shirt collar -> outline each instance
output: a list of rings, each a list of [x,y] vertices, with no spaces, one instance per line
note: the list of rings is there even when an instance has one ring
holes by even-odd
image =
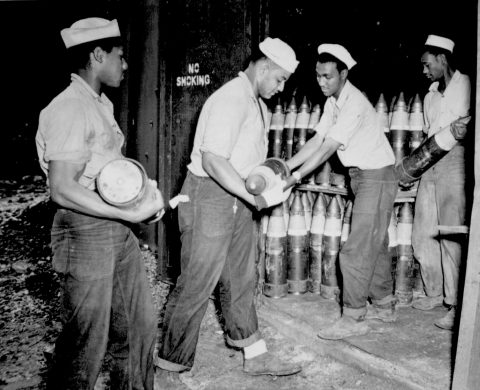
[[[450,81],[449,86],[452,82],[455,83],[459,80],[460,76],[460,72],[457,70],[456,70],[453,75],[451,80]],[[430,85],[429,90],[429,91],[434,92],[439,92],[438,89],[439,83],[440,82],[436,81]],[[448,86],[447,87],[448,89]]]
[[[75,83],[96,100],[97,100],[102,103],[107,103],[105,102],[109,99],[106,99],[106,95],[103,93],[100,95],[96,93],[86,81],[77,74],[73,73],[71,75],[71,80],[74,84]]]
[[[258,99],[257,98],[255,95],[252,84],[251,83],[246,74],[242,71],[241,71],[237,74],[244,83],[245,87],[248,91],[249,94],[254,101],[257,102]]]
[[[343,106],[351,89],[352,85],[349,81],[350,80],[346,80],[338,99],[332,96],[330,98],[333,104],[340,108]]]

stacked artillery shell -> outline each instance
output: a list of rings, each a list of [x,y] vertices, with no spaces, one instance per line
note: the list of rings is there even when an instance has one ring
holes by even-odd
[[[293,138],[296,120],[297,114],[297,108],[294,95],[288,107],[286,112],[283,132],[284,150],[284,159],[287,160],[291,158],[293,154]]]
[[[310,264],[309,268],[310,280],[310,291],[316,294],[320,294],[321,290],[322,272],[322,243],[324,231],[326,215],[326,210],[325,199],[322,193],[319,193],[315,201],[312,212],[312,217],[310,235]]]
[[[321,293],[322,297],[329,299],[336,299],[340,293],[337,277],[337,261],[340,248],[340,242],[342,226],[341,209],[337,197],[333,196],[330,201],[327,207],[325,224],[322,243],[322,274]]]
[[[340,244],[340,249],[341,249],[343,245],[347,240],[350,233],[351,226],[351,222],[353,206],[353,202],[350,200],[348,200],[344,209],[343,222],[341,235]]]
[[[395,104],[390,123],[390,140],[395,157],[397,163],[409,154],[409,150],[408,137],[409,133],[408,120],[408,112],[403,92],[401,92]]]
[[[345,175],[337,172],[332,172],[330,176],[331,178],[331,184],[336,187],[339,188],[346,188]]]
[[[423,129],[424,125],[423,108],[422,102],[418,94],[416,94],[410,109],[409,120],[410,139],[409,144],[409,150],[412,151],[416,149],[423,141]]]
[[[283,213],[284,217],[285,227],[286,229],[288,227],[289,219],[290,205],[288,199],[282,203],[283,207]]]
[[[287,295],[288,291],[287,276],[287,258],[286,254],[287,242],[287,235],[284,221],[283,210],[283,204],[273,208],[268,222],[268,226],[266,236],[266,241],[265,276],[265,282],[263,291],[266,296],[274,298],[280,298]]]
[[[315,127],[318,123],[320,121],[321,113],[321,109],[320,104],[315,104],[312,109],[310,113],[310,116],[307,129],[308,129],[307,134],[307,141],[312,137],[314,136],[315,132]]]
[[[395,287],[395,294],[398,299],[398,305],[409,306],[412,302],[413,296],[413,292],[411,279],[413,266],[413,249],[411,243],[413,219],[413,210],[412,206],[409,202],[405,202],[400,205],[397,226],[397,248],[398,256],[396,268]]]
[[[304,97],[297,114],[296,118],[294,131],[293,136],[293,154],[296,154],[305,144],[307,140],[307,132],[310,116],[308,100]]]
[[[311,226],[312,214],[312,207],[310,199],[308,195],[309,191],[302,191],[301,199],[304,210],[305,219],[305,223],[307,232],[307,236],[310,231]]]
[[[425,295],[424,286],[423,279],[422,281],[420,266],[419,262],[414,259],[413,266],[413,297],[420,297]]]
[[[375,107],[379,124],[382,129],[387,137],[388,139],[390,130],[389,125],[389,112],[387,104],[385,99],[383,93],[381,93]]]
[[[282,179],[283,179],[290,175],[290,170],[283,159],[272,157],[266,159],[263,163],[257,166],[249,173],[245,182],[245,187],[250,194],[257,195],[272,187],[272,186],[275,181],[276,175],[280,175]]]
[[[316,184],[321,186],[328,187],[330,186],[330,182],[331,166],[327,159],[320,167],[318,171],[315,176],[315,182]]]
[[[338,203],[340,207],[341,219],[343,221],[345,210],[346,200],[340,195],[338,194],[334,196],[337,198]]]
[[[280,97],[274,109],[270,123],[268,135],[268,152],[267,157],[273,157],[282,158],[282,142],[284,122],[285,121],[283,109],[281,102]]]
[[[287,234],[287,260],[288,258],[287,274],[288,292],[297,295],[307,292],[308,270],[307,264],[308,262],[308,256],[307,251],[308,247],[307,240],[307,233],[305,221],[305,214],[300,192],[296,191],[294,199],[290,209],[290,216]]]
[[[389,254],[392,260],[392,277],[395,281],[396,266],[398,257],[397,250],[397,220],[395,208],[392,212],[390,221],[388,229],[388,248]]]
[[[266,238],[269,218],[268,214],[263,214],[259,224],[259,234],[258,245],[259,253],[257,270],[258,268],[258,285],[263,286],[265,282],[265,260]]]

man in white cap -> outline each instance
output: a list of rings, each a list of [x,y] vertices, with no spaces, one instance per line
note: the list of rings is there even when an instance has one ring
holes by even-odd
[[[178,373],[192,369],[200,325],[206,311],[210,297],[218,283],[223,317],[225,321],[226,341],[230,346],[244,350],[244,371],[251,375],[289,375],[301,371],[300,367],[282,361],[270,354],[260,333],[254,304],[256,239],[253,214],[255,210],[281,203],[288,198],[290,191],[284,192],[281,180],[268,192],[256,197],[247,192],[244,182],[250,171],[265,160],[267,152],[267,109],[262,99],[268,99],[284,88],[285,83],[296,69],[298,62],[292,48],[278,38],[266,38],[259,46],[258,53],[253,54],[246,70],[225,84],[210,96],[204,104],[198,121],[191,158],[182,192],[190,197],[191,202],[179,206],[179,223],[182,244],[181,255],[181,272],[175,288],[169,297],[165,313],[161,343],[157,363],[162,384],[169,383],[174,390],[182,384]]]
[[[57,207],[52,229],[53,268],[62,275],[64,325],[56,343],[53,366],[48,379],[48,388],[62,390],[93,389],[107,349],[112,358],[111,380],[110,387],[114,389],[153,389],[154,375],[153,353],[156,337],[156,317],[138,241],[130,229],[130,224],[144,221],[164,208],[163,199],[154,182],[148,182],[144,201],[134,208],[117,208],[103,201],[96,191],[95,178],[103,166],[112,160],[123,157],[121,151],[124,137],[114,117],[112,102],[101,92],[104,87],[119,87],[127,67],[123,52],[118,22],[99,18],[81,19],[61,32],[73,72],[70,85],[53,100],[40,114],[36,142],[40,166],[47,177],[51,198]]]
[[[462,244],[466,243],[461,235],[439,236],[437,225],[446,225],[457,226],[465,224],[466,201],[465,192],[465,171],[464,148],[462,142],[458,142],[442,159],[421,176],[415,204],[415,216],[413,224],[412,243],[414,254],[420,265],[426,296],[415,300],[412,307],[422,310],[429,310],[444,304],[450,309],[445,316],[434,323],[439,327],[450,330],[454,326],[459,278],[459,270],[462,258]],[[454,46],[454,42],[448,38],[436,35],[428,35],[421,60],[425,76],[433,82],[424,99],[425,131],[430,138],[448,125],[459,131],[466,133],[466,127],[463,117],[468,117],[470,105],[470,78],[456,70],[452,64],[451,58]]]
[[[323,44],[318,47],[318,56],[316,66],[317,82],[327,99],[321,119],[316,128],[317,134],[296,154],[286,163],[292,170],[300,166],[287,181],[289,186],[300,180],[322,164],[336,151],[344,166],[349,168],[350,183],[354,198],[350,235],[342,247],[340,254],[340,265],[343,282],[342,300],[343,304],[342,316],[331,326],[320,331],[319,337],[336,340],[351,336],[365,334],[370,330],[364,318],[378,319],[387,322],[395,321],[396,317],[391,268],[391,258],[388,253],[388,228],[398,184],[394,172],[394,155],[390,145],[376,118],[375,109],[362,92],[350,83],[347,78],[349,71],[356,63],[349,53],[343,46],[336,44]],[[368,304],[369,298],[373,304]]]

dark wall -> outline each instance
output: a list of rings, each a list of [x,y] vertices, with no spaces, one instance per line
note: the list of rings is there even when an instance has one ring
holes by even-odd
[[[450,37],[456,44],[454,51],[460,70],[470,75],[474,86],[476,66],[477,1],[471,0],[454,2],[441,0],[431,1],[406,0],[400,1],[347,1],[276,0],[270,2],[270,35],[284,38],[295,48],[301,61],[299,68],[283,95],[291,94],[297,88],[296,96],[307,94],[312,100],[323,100],[322,94],[317,86],[314,73],[316,50],[320,43],[338,43],[344,45],[358,63],[350,72],[349,77],[354,84],[367,94],[371,101],[376,101],[383,92],[388,102],[402,91],[409,97],[417,93],[423,94],[428,90],[429,82],[423,75],[420,60],[422,47],[429,33]]]
[[[126,25],[128,10],[128,4],[119,0],[94,0],[72,1],[35,0],[30,1],[0,1],[0,40],[2,52],[2,59],[0,63],[1,85],[0,104],[1,119],[0,126],[0,178],[14,178],[32,174],[41,174],[38,164],[34,140],[40,110],[48,104],[50,100],[69,84],[70,77],[66,67],[64,54],[65,50],[60,34],[61,29],[69,26],[78,19],[95,16],[111,19],[117,18],[121,26]],[[109,97],[120,105],[122,90],[109,92]]]

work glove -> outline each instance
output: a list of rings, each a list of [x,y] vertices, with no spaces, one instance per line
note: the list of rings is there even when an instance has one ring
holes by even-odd
[[[282,179],[280,175],[276,175],[272,186],[261,194],[254,197],[257,209],[259,210],[273,206],[281,203],[288,199],[293,188],[289,188],[285,191],[283,190],[286,184],[286,182]]]

